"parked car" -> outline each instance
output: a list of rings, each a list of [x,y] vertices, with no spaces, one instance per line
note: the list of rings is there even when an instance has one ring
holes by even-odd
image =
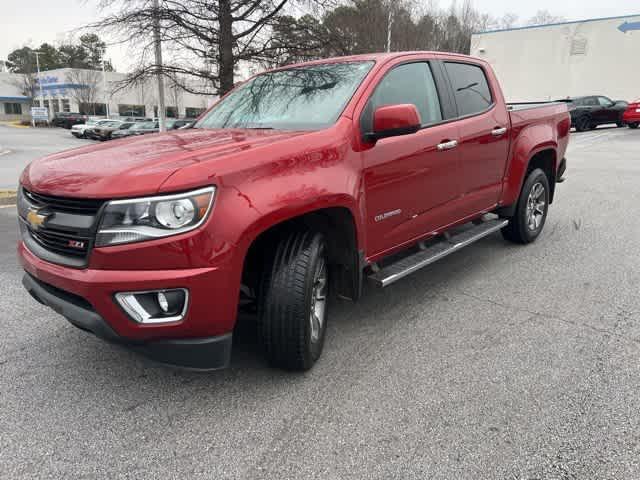
[[[85,122],[86,123],[73,125],[71,128],[71,134],[78,138],[87,138],[89,131],[98,126],[106,123],[112,121],[109,119],[90,119]]]
[[[320,356],[325,339],[330,293],[356,301],[366,280],[382,288],[498,230],[509,241],[525,245],[539,238],[565,170],[570,121],[565,103],[507,106],[493,70],[486,61],[458,54],[414,52],[344,57],[290,66],[256,75],[221,99],[192,128],[58,153],[30,163],[22,173],[17,203],[21,235],[17,253],[26,272],[22,283],[34,298],[67,318],[73,325],[110,341],[128,345],[158,361],[189,368],[212,369],[228,365],[239,304],[257,312],[256,335],[270,364],[293,370],[308,370]]]
[[[92,129],[88,131],[88,137],[103,141],[105,140],[109,140],[112,138],[112,134],[117,131],[125,131],[137,123],[133,122],[123,122],[119,120],[111,120],[113,121],[105,122],[96,126]]]
[[[153,120],[151,118],[139,117],[125,117],[119,119],[125,122],[148,122]]]
[[[575,127],[576,131],[581,132],[595,128],[600,125],[607,124],[615,124],[619,127],[624,126],[623,115],[628,104],[624,101],[614,101],[604,96],[585,96],[572,98],[567,100],[572,123],[572,127]]]
[[[633,102],[628,104],[623,116],[623,120],[628,127],[632,129],[636,129],[640,124],[640,99],[638,99]]]
[[[81,115],[80,113],[64,112],[56,112],[51,122],[51,125],[64,128],[69,129],[74,125],[78,124],[82,124],[86,122],[88,118],[86,115]]]
[[[194,123],[194,120],[190,119],[167,119],[165,125],[166,130],[172,130],[179,129],[185,127],[187,127]]]
[[[143,135],[149,133],[155,133],[159,132],[159,121],[154,121],[150,122],[144,122],[136,123],[126,130],[120,130],[112,132],[112,139],[135,135]],[[193,120],[183,119],[167,119],[165,125],[166,130],[175,130],[192,124]]]
[[[111,137],[113,139],[123,138],[124,137],[138,135],[143,135],[149,133],[155,133],[159,131],[159,126],[158,122],[136,122],[127,129],[121,130],[117,130],[112,132]]]

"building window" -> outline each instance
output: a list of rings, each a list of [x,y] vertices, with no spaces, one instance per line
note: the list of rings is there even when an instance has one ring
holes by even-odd
[[[32,106],[34,107],[38,107],[42,106],[40,104],[40,100],[34,99],[32,101]]]
[[[79,103],[79,113],[83,115],[106,116],[106,104],[102,103]]]
[[[146,117],[145,110],[145,105],[137,105],[119,104],[118,109],[119,115],[125,117]]]
[[[63,99],[61,100],[62,104],[62,108],[63,112],[70,112],[70,103],[68,99]]]
[[[53,113],[58,113],[60,110],[59,103],[58,99],[53,99],[52,102]]]
[[[22,104],[18,103],[5,103],[4,106],[4,111],[6,115],[21,115],[22,113]]]
[[[169,106],[167,106],[166,109],[166,117],[169,118],[178,118],[178,111],[177,107]]]
[[[187,107],[185,110],[185,114],[186,118],[196,118],[206,110],[203,108],[199,108]]]

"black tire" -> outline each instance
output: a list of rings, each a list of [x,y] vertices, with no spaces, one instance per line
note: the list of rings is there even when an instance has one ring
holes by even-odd
[[[627,124],[630,129],[637,129],[639,125],[639,122],[632,122]]]
[[[591,125],[591,122],[588,116],[582,116],[576,120],[576,124],[575,127],[577,132],[583,132],[589,129]]]
[[[621,128],[625,127],[625,123],[621,121],[617,122],[616,123],[617,127],[620,128]]]
[[[527,244],[535,241],[543,229],[547,216],[549,204],[549,182],[545,173],[540,169],[534,169],[527,177],[522,188],[514,216],[510,220],[509,224],[500,231],[505,239],[515,243],[523,244]],[[532,192],[533,188],[539,189],[538,184],[544,189],[542,193],[544,202],[544,206],[540,209],[539,196]],[[535,218],[532,220],[529,214],[533,205],[536,206],[532,214]],[[533,204],[531,198],[532,194],[535,198]],[[536,214],[541,209],[542,213]]]
[[[272,258],[267,260],[262,277],[259,294],[258,309],[258,339],[270,364],[274,366],[290,370],[305,371],[312,367],[322,352],[326,330],[329,282],[329,269],[326,243],[322,234],[308,231],[296,231],[279,241]],[[317,303],[313,300],[322,296],[318,274],[319,269],[324,269],[324,306],[321,314],[314,316],[316,312],[313,308]],[[314,318],[321,318],[321,321],[314,322]]]

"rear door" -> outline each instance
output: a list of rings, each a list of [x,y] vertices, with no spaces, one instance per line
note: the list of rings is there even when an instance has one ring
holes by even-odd
[[[460,218],[475,214],[491,208],[497,204],[501,192],[504,173],[508,156],[510,129],[509,118],[501,91],[490,86],[497,84],[491,73],[481,64],[470,61],[444,60],[444,69],[448,77],[457,110],[457,123],[459,130],[459,147],[462,189],[463,198],[458,202]]]
[[[460,186],[458,182],[458,152],[456,148],[443,148],[442,144],[456,141],[458,134],[457,124],[446,121],[450,115],[450,104],[444,78],[438,63],[425,60],[413,61],[393,65],[383,75],[367,102],[360,116],[360,132],[364,134],[372,131],[373,113],[378,106],[398,104],[414,104],[420,114],[422,128],[413,134],[380,139],[363,152],[367,226],[367,256],[378,254],[412,241],[452,221],[455,215],[447,208],[453,199],[460,195]]]
[[[596,125],[603,122],[603,113],[597,97],[590,96],[592,97],[586,97],[583,99],[584,109],[590,113],[590,117],[592,121],[592,124]]]

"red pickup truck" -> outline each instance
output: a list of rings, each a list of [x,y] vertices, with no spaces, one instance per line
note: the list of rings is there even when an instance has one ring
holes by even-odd
[[[491,67],[481,59],[432,51],[354,56],[305,63],[258,74],[229,93],[198,119],[193,128],[109,142],[55,154],[30,163],[21,175],[18,205],[21,238],[17,253],[26,272],[22,283],[34,298],[67,318],[74,325],[107,340],[130,346],[161,363],[207,370],[228,365],[238,309],[253,309],[259,340],[271,365],[305,371],[319,358],[324,343],[330,294],[354,301],[360,297],[364,280],[383,287],[499,229],[507,240],[525,244],[538,238],[566,167],[565,156],[571,121],[564,103],[508,106]]]

